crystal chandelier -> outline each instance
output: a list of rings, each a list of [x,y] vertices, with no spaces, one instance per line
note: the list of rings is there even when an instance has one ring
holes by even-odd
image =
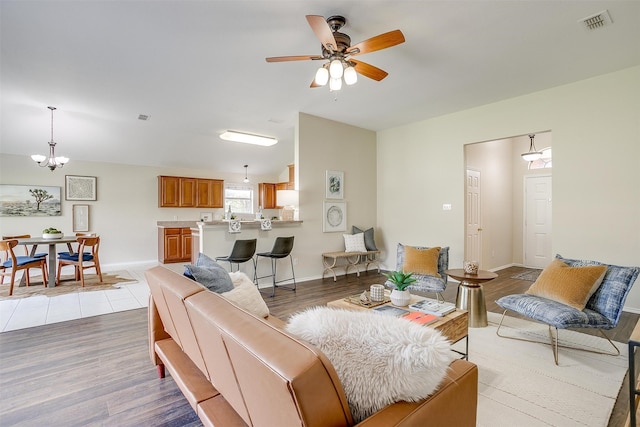
[[[49,143],[49,154],[48,158],[43,155],[32,155],[31,157],[39,166],[43,167],[47,167],[53,172],[57,167],[61,167],[69,161],[69,158],[62,156],[55,157],[55,146],[56,144],[53,139],[53,111],[56,110],[56,107],[48,106],[51,111],[51,139]]]

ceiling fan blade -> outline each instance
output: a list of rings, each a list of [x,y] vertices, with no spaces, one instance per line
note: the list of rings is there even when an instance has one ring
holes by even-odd
[[[376,51],[394,46],[406,42],[403,33],[399,30],[394,30],[368,39],[348,48],[345,52],[345,54],[349,54],[353,56]],[[350,53],[355,51],[355,53]]]
[[[305,55],[303,56],[291,56],[271,57],[267,57],[266,60],[268,62],[282,62],[289,61],[310,60],[314,60],[325,59],[321,56],[315,55]]]
[[[354,60],[350,58],[349,62],[353,63],[356,71],[362,75],[377,81],[384,79],[388,74],[387,72],[381,69],[364,62]]]
[[[331,30],[324,17],[316,15],[306,15],[306,18],[309,24],[316,36],[321,42],[324,47],[331,52],[336,51],[337,47],[337,44]]]

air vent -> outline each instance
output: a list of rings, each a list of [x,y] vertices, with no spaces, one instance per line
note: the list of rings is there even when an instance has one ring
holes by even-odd
[[[579,20],[578,22],[583,23],[588,30],[594,30],[603,26],[612,24],[612,19],[607,9],[603,11],[596,14]]]
[[[138,119],[144,121],[146,121],[150,119],[150,116],[149,115],[139,114]]]

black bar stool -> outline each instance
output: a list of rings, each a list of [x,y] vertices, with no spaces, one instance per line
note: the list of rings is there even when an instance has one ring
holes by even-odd
[[[271,298],[275,295],[276,286],[295,291],[296,289],[295,272],[294,274],[293,260],[291,256],[291,252],[293,248],[294,240],[294,236],[290,237],[277,237],[274,243],[274,245],[271,251],[257,254],[257,260],[261,257],[270,258],[271,260],[272,274],[264,276],[258,277],[256,271],[256,284],[258,284],[258,280],[267,277],[272,277],[272,291]],[[276,261],[286,257],[290,258],[292,274],[291,278],[284,279],[276,281]],[[277,286],[277,284],[289,280],[293,280],[293,287],[281,286],[283,285]]]
[[[239,271],[241,264],[250,260],[253,262],[254,270],[254,282],[256,282],[256,263],[254,256],[257,244],[257,239],[250,239],[248,240],[236,240],[233,247],[230,255],[217,257],[214,259],[217,261],[225,261],[229,262],[231,271],[233,272],[233,264],[237,264],[237,271]]]

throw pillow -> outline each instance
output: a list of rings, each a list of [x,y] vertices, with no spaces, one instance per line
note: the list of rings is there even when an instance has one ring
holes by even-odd
[[[570,306],[583,311],[587,302],[600,285],[607,270],[607,266],[603,265],[597,266],[595,265],[591,266],[571,267],[558,259],[554,259],[541,273],[538,278],[525,293],[553,300]]]
[[[209,267],[214,268],[218,267],[222,268],[215,260],[200,252],[197,259],[196,260],[195,265],[201,267]]]
[[[259,317],[267,317],[269,314],[269,309],[256,286],[246,274],[242,272],[233,272],[229,274],[233,283],[234,288],[232,290],[219,294],[223,297],[227,299],[244,309]]]
[[[404,272],[411,272],[415,274],[426,275],[430,276],[441,277],[438,271],[438,259],[440,252],[440,247],[437,247],[421,249],[410,246],[405,246],[404,264],[403,264],[402,268]]]
[[[366,252],[366,249],[364,241],[364,235],[362,232],[357,234],[343,234],[345,245],[345,252]]]
[[[421,326],[405,319],[379,315],[369,312],[332,309],[328,307],[314,307],[291,316],[285,328],[288,332],[318,347],[332,363],[343,386],[355,424],[389,404],[400,401],[414,402],[425,398],[434,392],[445,376],[453,357],[449,342],[435,329]]]
[[[228,272],[220,265],[216,261],[201,253],[200,252],[195,265],[185,265],[184,275],[200,283],[212,291],[219,293],[228,291],[234,288]]]
[[[367,251],[378,251],[374,238],[374,229],[370,228],[364,231],[359,228],[355,226],[352,226],[352,234],[364,233],[364,241]]]

